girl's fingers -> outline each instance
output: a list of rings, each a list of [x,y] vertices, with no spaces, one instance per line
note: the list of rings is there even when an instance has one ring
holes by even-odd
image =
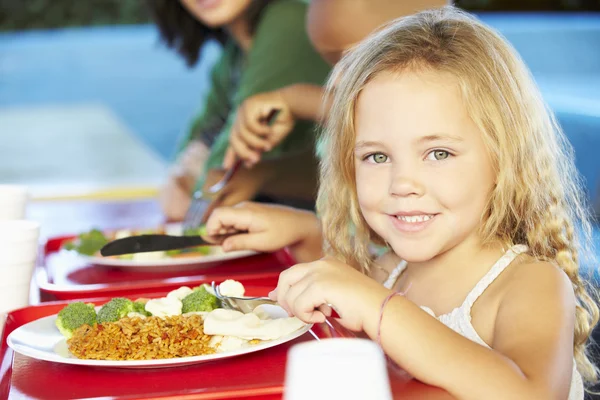
[[[301,294],[310,286],[311,280],[305,275],[304,277],[291,285],[289,287],[283,294],[283,302],[287,311],[292,315],[300,316],[296,314],[296,302]]]
[[[318,309],[321,313],[327,317],[331,317],[333,313],[333,312],[332,308],[328,305],[327,304],[323,304],[319,306]]]
[[[291,313],[291,310],[287,303],[286,297],[288,292],[292,286],[302,279],[308,272],[309,264],[298,264],[292,267],[291,267],[284,271],[280,274],[277,287],[275,291],[276,293],[276,301],[289,313]]]
[[[308,279],[304,279],[290,289],[288,293],[288,304],[294,316],[307,323],[321,323],[325,321],[326,315],[321,309],[326,301],[323,293]]]

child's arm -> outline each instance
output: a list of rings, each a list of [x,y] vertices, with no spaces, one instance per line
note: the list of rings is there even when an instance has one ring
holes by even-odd
[[[385,308],[380,332],[384,351],[395,361],[417,379],[432,385],[441,387],[460,399],[565,399],[568,393],[572,368],[575,300],[570,282],[560,270],[547,263],[522,264],[504,292],[496,315],[492,350],[479,345],[451,330],[404,297],[394,296]],[[338,261],[327,259],[312,263],[299,265],[282,273],[276,291],[271,294],[286,310],[306,321],[321,322],[325,317],[316,309],[323,304],[332,304],[341,317],[340,323],[353,330],[363,329],[372,339],[377,340],[381,303],[391,292],[372,280]]]
[[[521,265],[521,269],[538,269],[540,273],[525,273],[508,288],[500,304],[496,318],[492,350],[476,344],[447,328],[405,298],[398,297],[391,301],[386,308],[381,328],[384,350],[397,362],[418,379],[430,384],[442,387],[460,399],[558,399],[567,397],[571,375],[575,304],[570,283],[564,274],[550,265],[542,267]],[[377,335],[377,318],[369,318],[364,327],[371,338]]]
[[[297,120],[321,121],[322,117],[322,105],[323,88],[317,85],[309,84],[294,84],[274,91],[258,94],[245,100],[238,110],[235,123],[231,131],[229,147],[224,160],[224,167],[229,168],[234,162],[236,156],[250,165],[257,163],[260,159],[262,152],[271,150],[285,139],[292,130]],[[272,110],[280,110],[279,114],[273,124],[268,126],[264,122]]]
[[[234,234],[223,241],[222,245],[226,251],[240,250],[275,251],[287,246],[297,262],[310,262],[322,257],[322,238],[320,222],[314,213],[307,211],[276,205],[270,205],[255,203],[242,203],[234,207],[226,207],[218,208],[213,211],[206,224],[208,240],[218,241],[218,236],[225,234]]]
[[[303,120],[309,120],[317,122],[322,122],[328,110],[324,110],[323,105],[324,88],[320,86],[311,84],[300,84],[291,85],[281,89],[281,93],[285,102],[289,105],[293,115],[296,119]]]

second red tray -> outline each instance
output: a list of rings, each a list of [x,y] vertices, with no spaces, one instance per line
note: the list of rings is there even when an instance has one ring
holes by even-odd
[[[199,268],[174,268],[170,270],[164,267],[155,271],[147,270],[125,269],[103,266],[89,265],[77,258],[62,255],[59,251],[63,242],[72,238],[72,235],[49,239],[40,255],[34,279],[41,292],[41,301],[62,300],[95,297],[111,297],[155,291],[168,291],[183,286],[194,286],[214,280],[218,282],[227,279],[235,279],[246,285],[276,286],[279,273],[296,262],[286,249],[273,253],[259,254],[243,258],[223,261]]]

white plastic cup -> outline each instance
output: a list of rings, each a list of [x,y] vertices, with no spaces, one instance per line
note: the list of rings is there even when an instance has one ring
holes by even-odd
[[[27,283],[31,282],[31,280],[35,267],[35,260],[28,262],[24,263],[4,264],[0,264],[0,292],[5,287]]]
[[[349,400],[391,400],[392,398],[385,357],[378,345],[368,339],[349,339],[336,338],[301,343],[292,347],[288,353],[286,370],[284,396],[284,400],[303,400],[307,399],[320,400],[340,399]]]
[[[29,288],[36,261],[39,245],[39,236],[40,226],[38,222],[23,220],[0,220],[0,313],[26,306],[29,299]]]
[[[16,185],[0,184],[0,220],[17,220],[25,218],[26,207],[29,197],[26,186]]]
[[[9,243],[11,245],[0,244],[0,269],[5,265],[20,264],[35,262],[38,250],[38,242],[32,240]]]
[[[38,242],[39,236],[40,226],[38,222],[26,220],[4,220],[0,222],[0,249],[5,250],[18,243],[31,242]]]
[[[14,284],[9,286],[0,286],[0,315],[19,308],[26,307],[29,303],[29,296],[30,282],[18,284]]]

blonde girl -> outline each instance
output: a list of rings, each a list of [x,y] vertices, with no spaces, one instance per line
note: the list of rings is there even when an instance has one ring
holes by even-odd
[[[446,7],[397,20],[362,42],[337,65],[331,80],[332,106],[324,134],[325,155],[322,161],[318,205],[328,256],[318,261],[295,266],[281,274],[277,289],[270,294],[290,313],[309,323],[321,322],[332,311],[322,304],[333,304],[345,326],[377,340],[390,358],[418,380],[443,388],[459,399],[583,399],[583,381],[594,382],[598,373],[586,354],[586,343],[599,314],[577,270],[586,236],[577,233],[589,228],[570,148],[536,87],[527,69],[511,46],[491,29],[456,8]],[[389,252],[374,261],[369,250],[373,243],[389,247]]]

